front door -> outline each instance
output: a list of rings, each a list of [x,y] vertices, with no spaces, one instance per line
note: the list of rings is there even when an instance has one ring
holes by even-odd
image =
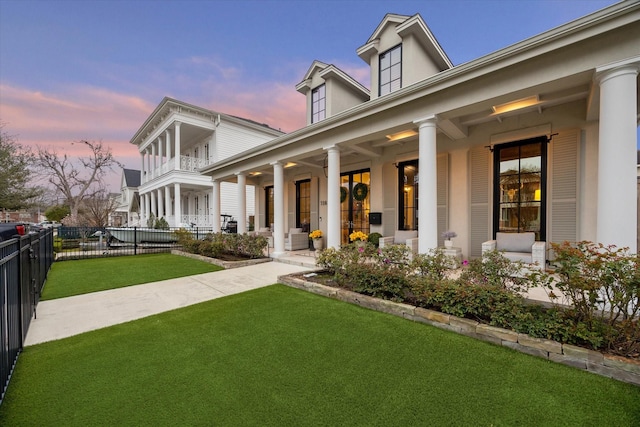
[[[361,231],[366,234],[369,234],[370,226],[369,228],[370,194],[370,171],[368,169],[341,174],[340,200],[341,204],[341,243],[345,244],[349,243],[349,235],[355,231]]]

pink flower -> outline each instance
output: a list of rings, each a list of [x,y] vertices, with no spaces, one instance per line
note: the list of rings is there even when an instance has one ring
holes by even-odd
[[[363,247],[359,247],[358,250],[358,251],[362,253],[363,251],[364,253],[364,248]]]
[[[465,259],[462,263],[463,266],[467,266],[469,264],[468,260]]]

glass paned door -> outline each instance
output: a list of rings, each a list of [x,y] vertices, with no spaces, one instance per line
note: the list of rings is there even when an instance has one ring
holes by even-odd
[[[398,165],[399,179],[399,192],[398,190],[399,197],[398,204],[400,213],[398,217],[399,222],[398,227],[399,230],[418,230],[418,195],[419,177],[418,160],[403,162]]]
[[[495,179],[496,187],[494,193],[494,230],[502,232],[536,232],[536,240],[544,240],[545,229],[546,171],[546,138],[538,138],[500,146],[496,146],[494,150],[496,168],[495,173]]]
[[[349,243],[349,234],[355,231],[361,231],[364,233],[369,234],[370,188],[370,170],[365,170],[357,171],[346,173],[341,175],[340,187],[341,217],[341,243],[345,244]]]
[[[264,226],[270,228],[273,232],[274,214],[274,186],[266,186],[265,189],[265,222]]]
[[[302,231],[306,232],[310,232],[311,190],[311,181],[309,180],[296,181],[296,227],[302,228]]]

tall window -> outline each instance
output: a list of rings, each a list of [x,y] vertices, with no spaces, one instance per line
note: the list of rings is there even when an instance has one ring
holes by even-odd
[[[312,119],[311,122],[315,123],[324,119],[326,115],[326,89],[324,84],[312,90],[312,98],[311,115]]]
[[[399,230],[418,230],[418,184],[419,178],[418,159],[413,161],[403,162],[399,164],[398,169],[399,177],[398,181],[399,185],[399,189],[398,193],[399,197],[398,203],[399,207],[399,213],[398,218],[399,222],[398,227]]]
[[[266,186],[265,189],[265,202],[266,200],[265,207],[265,227],[271,227],[274,222],[274,186]]]
[[[341,174],[340,178],[341,228],[341,243],[349,243],[349,235],[355,231],[361,231],[368,235],[370,231],[369,217],[370,207],[370,188],[371,174],[369,169],[365,169]]]
[[[402,45],[399,45],[379,55],[379,96],[382,96],[397,90],[401,88],[402,62]]]
[[[546,228],[546,179],[547,137],[540,137],[507,144],[497,145],[494,150],[494,232],[528,232],[532,231],[536,233],[536,240],[545,240]]]
[[[310,227],[311,197],[311,180],[296,181],[296,226],[299,227],[308,232]]]

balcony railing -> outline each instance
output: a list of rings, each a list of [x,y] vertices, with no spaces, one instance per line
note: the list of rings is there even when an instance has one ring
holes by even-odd
[[[194,172],[210,163],[207,159],[197,158],[186,156],[180,156],[180,170]],[[142,182],[147,182],[156,177],[158,177],[175,169],[175,158],[171,158],[166,162],[150,171],[146,171],[144,176]]]

